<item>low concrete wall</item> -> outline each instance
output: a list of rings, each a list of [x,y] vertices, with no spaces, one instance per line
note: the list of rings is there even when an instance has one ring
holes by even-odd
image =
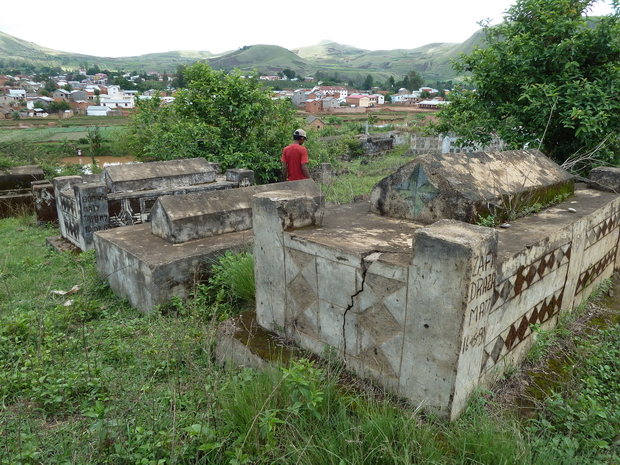
[[[94,248],[93,233],[107,229],[138,224],[148,221],[152,209],[159,197],[237,188],[254,182],[253,172],[249,170],[232,170],[224,176],[216,176],[219,165],[207,162],[204,158],[128,165],[108,166],[94,182],[91,176],[72,176],[58,177],[54,179],[54,193],[61,235],[83,251]]]
[[[439,153],[467,153],[479,151],[485,151],[489,152],[506,150],[506,144],[501,140],[495,137],[488,146],[462,147],[457,147],[456,144],[459,138],[452,136],[446,136],[442,134],[434,136],[420,136],[415,134],[411,136],[410,145],[410,151],[414,154]]]
[[[44,174],[41,168],[36,165],[27,165],[12,168],[6,171],[0,171],[0,218],[4,218],[32,213],[35,208],[31,184],[37,182],[44,180]]]
[[[327,346],[332,346],[358,375],[371,377],[388,389],[450,419],[458,417],[475,387],[489,385],[508,367],[520,364],[536,338],[532,326],[547,330],[556,326],[560,312],[570,312],[620,266],[620,199],[616,195],[580,187],[568,201],[546,211],[514,222],[509,229],[492,229],[445,219],[426,227],[406,221],[357,212],[358,221],[337,208],[326,211],[322,229],[285,231],[275,213],[282,209],[276,196],[255,205],[254,217],[262,219],[254,224],[258,324],[297,342],[304,348],[321,355]]]
[[[146,312],[166,303],[174,296],[181,298],[188,297],[197,283],[203,282],[217,258],[227,250],[242,250],[251,247],[253,236],[251,231],[246,231],[253,225],[252,208],[253,196],[274,195],[287,198],[286,207],[287,217],[278,217],[277,221],[287,227],[301,227],[314,224],[318,209],[324,203],[319,188],[311,179],[267,185],[246,187],[215,192],[162,197],[156,202],[151,223],[99,231],[95,233],[93,239],[99,274],[107,280],[114,292],[128,299],[132,306]]]

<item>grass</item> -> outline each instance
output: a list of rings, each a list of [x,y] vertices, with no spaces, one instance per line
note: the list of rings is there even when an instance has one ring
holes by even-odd
[[[620,344],[617,326],[583,336],[577,343],[579,370],[565,389],[539,405],[540,413],[533,422],[520,422],[489,390],[476,395],[461,420],[449,424],[425,415],[421,409],[347,376],[340,366],[303,360],[263,371],[220,367],[213,358],[214,332],[220,318],[210,310],[214,304],[240,308],[227,298],[232,288],[224,286],[224,302],[217,293],[232,275],[248,274],[249,254],[230,254],[221,260],[222,274],[210,283],[211,287],[187,302],[177,302],[177,310],[142,314],[114,295],[96,275],[94,254],[58,254],[44,247],[45,237],[57,233],[56,229],[36,227],[32,216],[0,220],[0,385],[0,464],[335,464],[494,464],[615,463],[617,452]],[[77,286],[75,293],[61,295],[52,291],[68,291]],[[342,379],[349,380],[351,385],[343,389]]]
[[[337,161],[333,167],[337,174],[329,184],[324,184],[320,186],[327,202],[338,204],[350,203],[359,198],[368,197],[375,184],[404,164],[412,158],[407,156],[406,146],[398,148],[388,155],[374,157],[370,159],[363,157],[355,158],[350,162]]]
[[[5,130],[0,130],[0,142],[12,142],[16,141],[33,142],[37,143],[54,141],[59,142],[65,139],[74,141],[80,138],[86,138],[88,135],[88,126],[73,126],[69,127],[36,127],[23,129]],[[118,127],[101,127],[100,129],[103,136],[108,137],[114,135]]]

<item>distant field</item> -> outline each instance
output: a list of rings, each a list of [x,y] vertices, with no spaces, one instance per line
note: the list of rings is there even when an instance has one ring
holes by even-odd
[[[86,138],[88,134],[88,127],[95,126],[99,126],[103,137],[110,137],[114,132],[128,123],[128,118],[120,117],[83,117],[79,116],[63,120],[51,119],[22,119],[18,121],[8,120],[0,120],[0,142],[14,142],[18,141],[37,142],[59,142],[64,140],[75,141],[81,138]],[[49,123],[55,123],[57,126],[50,126]]]

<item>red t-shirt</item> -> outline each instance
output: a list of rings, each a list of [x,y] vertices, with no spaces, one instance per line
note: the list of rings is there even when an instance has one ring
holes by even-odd
[[[288,177],[288,181],[301,180],[306,179],[301,168],[302,164],[309,163],[307,149],[299,144],[293,143],[283,149],[281,161],[287,163]]]

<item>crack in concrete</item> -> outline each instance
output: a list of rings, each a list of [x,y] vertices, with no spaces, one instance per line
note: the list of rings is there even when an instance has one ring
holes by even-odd
[[[375,253],[384,253],[380,250],[372,250],[361,255],[362,282],[359,290],[351,296],[351,302],[345,310],[343,316],[343,324],[342,328],[343,342],[343,362],[347,363],[345,359],[347,347],[346,330],[346,318],[349,311],[354,305],[354,298],[364,291],[365,282],[369,264],[367,264],[366,259],[369,256]]]

